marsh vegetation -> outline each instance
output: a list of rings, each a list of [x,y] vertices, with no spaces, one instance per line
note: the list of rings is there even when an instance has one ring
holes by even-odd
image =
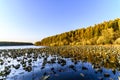
[[[71,80],[77,79],[80,80],[109,80],[107,79],[114,80],[118,80],[118,79],[120,76],[120,46],[60,46],[58,47],[47,47],[36,49],[31,48],[29,49],[8,49],[0,50],[0,79],[13,80],[64,80],[62,79]]]

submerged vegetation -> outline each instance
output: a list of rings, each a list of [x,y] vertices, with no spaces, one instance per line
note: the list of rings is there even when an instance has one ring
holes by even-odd
[[[9,78],[9,75],[15,76],[14,77],[12,80],[18,80],[15,78],[16,72],[20,72],[16,70],[18,70],[23,71],[18,74],[23,74],[23,76],[21,80],[26,80],[24,75],[25,71],[32,74],[32,79],[29,78],[29,80],[36,80],[36,78],[39,78],[39,80],[53,80],[53,78],[57,80],[64,80],[63,79],[61,79],[61,75],[63,78],[68,77],[70,77],[66,79],[72,80],[77,78],[78,79],[87,80],[92,78],[92,80],[99,80],[109,78],[109,79],[118,80],[118,78],[120,75],[120,46],[59,46],[55,47],[47,47],[36,49],[31,48],[29,49],[16,49],[0,50],[0,78]],[[112,72],[107,71],[107,73],[104,68],[110,69],[111,71]],[[75,73],[74,78],[70,78],[73,75],[73,74],[71,75],[73,72]],[[37,74],[35,71],[35,69],[40,72]],[[66,75],[68,75],[68,76],[63,76],[63,74]],[[75,75],[78,76],[75,78]],[[91,73],[93,74],[91,77]],[[69,75],[70,73],[71,76],[69,76]],[[87,74],[88,72],[90,74]],[[54,77],[57,76],[59,77]],[[91,62],[91,66],[90,64]],[[86,72],[87,70],[87,73]]]
[[[103,21],[105,22],[98,24],[93,25],[95,26],[90,26],[86,28],[79,29],[72,31],[67,32],[53,36],[47,37],[43,39],[42,40],[35,43],[35,45],[53,46],[57,46],[70,45],[93,45],[108,44],[120,44],[120,20],[118,17],[118,19],[107,21]]]

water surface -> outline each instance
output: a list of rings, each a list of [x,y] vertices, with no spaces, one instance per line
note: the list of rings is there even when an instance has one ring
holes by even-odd
[[[0,46],[0,49],[20,49],[33,48],[42,48],[42,46],[38,46],[30,45],[25,45],[23,46]]]
[[[21,47],[19,46],[19,48],[15,49],[17,47],[15,46],[15,48],[13,49],[14,46],[12,46],[12,48],[10,49],[10,47],[3,50],[2,49],[0,50],[0,79],[2,79],[5,78],[6,80],[43,80],[43,78],[45,78],[47,76],[49,77],[48,80],[119,80],[120,77],[120,70],[119,69],[120,67],[119,67],[120,65],[119,62],[113,63],[114,60],[113,58],[111,60],[113,60],[112,63],[110,62],[104,62],[104,60],[102,61],[101,57],[102,57],[102,55],[101,52],[99,52],[99,49],[101,50],[101,48],[98,48],[98,50],[95,49],[96,47],[95,47],[91,49],[91,47],[90,48],[91,51],[93,51],[93,52],[88,52],[88,53],[85,53],[85,50],[83,50],[83,49],[87,49],[86,51],[89,51],[89,47],[86,48],[83,48],[83,47],[75,47],[75,49],[71,47],[55,47],[50,48],[48,46],[47,48],[41,48],[41,47],[37,46],[37,49],[36,46],[34,48],[31,48],[32,46],[24,46],[24,47]],[[117,49],[119,50],[119,48],[116,48],[114,49],[113,47],[112,49],[109,48],[103,48],[105,52],[109,50],[114,50],[114,53],[111,53],[112,57],[120,51],[115,51]],[[102,58],[106,60],[106,58],[105,57],[108,57],[104,54],[104,56],[103,56],[104,58]],[[7,75],[3,73],[8,71],[10,73],[7,73]],[[19,65],[19,68],[15,68],[15,66]],[[98,51],[99,53],[92,53],[95,52],[94,50],[96,50],[96,52]],[[88,57],[86,58],[86,56],[91,56],[91,57]],[[82,53],[82,51],[84,52],[84,54]],[[100,53],[101,55],[98,55]],[[104,63],[101,63],[101,62],[104,62]],[[79,54],[77,54],[78,52]],[[28,67],[30,68],[28,69]],[[93,55],[96,54],[96,55]],[[101,57],[98,56],[101,56]]]

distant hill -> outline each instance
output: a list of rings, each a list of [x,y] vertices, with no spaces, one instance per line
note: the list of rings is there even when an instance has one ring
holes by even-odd
[[[0,42],[0,46],[12,46],[25,45],[33,45],[33,43],[28,43],[30,42],[26,43],[28,42]]]
[[[97,45],[112,44],[120,44],[120,20],[118,17],[117,19],[108,21],[103,21],[105,22],[98,24],[93,25],[95,26],[90,26],[86,28],[83,28],[74,30],[67,32],[66,32],[52,36],[47,37],[41,40],[42,41],[38,41],[34,44],[37,45],[51,46],[55,46],[70,45]]]

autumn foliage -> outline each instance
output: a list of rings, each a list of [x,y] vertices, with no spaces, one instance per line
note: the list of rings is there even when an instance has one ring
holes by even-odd
[[[51,46],[55,46],[70,45],[96,45],[111,44],[119,44],[120,42],[119,37],[120,39],[120,20],[118,17],[117,19],[108,21],[103,21],[105,22],[98,24],[93,25],[95,26],[90,26],[86,28],[83,28],[74,30],[67,32],[66,32],[52,36],[47,37],[43,39],[42,40],[35,43],[35,45]]]

